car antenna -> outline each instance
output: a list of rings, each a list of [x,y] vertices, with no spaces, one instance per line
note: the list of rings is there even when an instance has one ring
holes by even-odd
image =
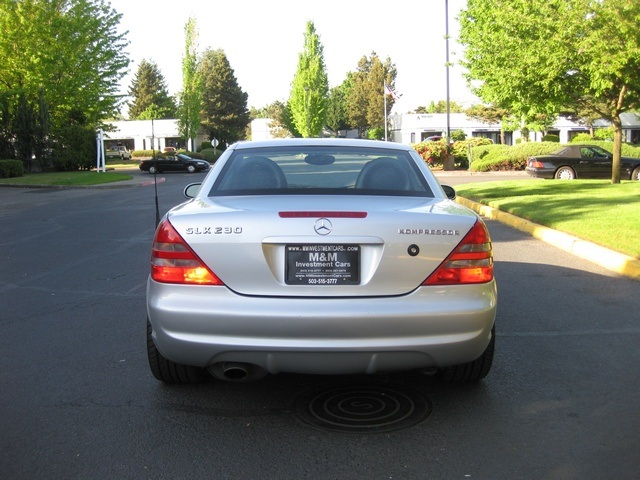
[[[155,152],[154,122],[153,118],[151,119],[152,135],[151,143],[152,145],[152,156],[154,164],[154,173],[153,171],[154,179],[154,186],[155,208],[155,224],[156,228],[160,223],[159,208],[158,202],[157,179],[157,158]]]

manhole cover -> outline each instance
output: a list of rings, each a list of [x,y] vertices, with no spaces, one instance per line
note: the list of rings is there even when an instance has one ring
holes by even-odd
[[[428,417],[432,410],[430,401],[417,392],[399,385],[366,385],[348,385],[327,387],[304,394],[296,400],[295,411],[300,419],[311,426],[326,430],[351,433],[382,433],[413,426]]]

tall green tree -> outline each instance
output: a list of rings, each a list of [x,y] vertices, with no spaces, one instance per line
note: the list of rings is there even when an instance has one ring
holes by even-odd
[[[118,110],[121,100],[118,93],[120,80],[130,62],[124,50],[128,44],[125,33],[119,31],[120,16],[106,0],[0,0],[0,95],[8,108],[7,112],[13,119],[11,123],[16,124],[18,115],[22,116],[20,123],[24,128],[25,105],[41,105],[40,110],[46,113],[51,134],[57,140],[53,144],[56,149],[72,149],[75,136],[67,136],[63,142],[61,131],[73,123],[95,129],[103,119],[113,116]],[[18,143],[30,137],[21,131],[19,141],[14,132],[8,132]],[[37,134],[38,122],[31,122],[32,135]],[[16,145],[23,152],[30,147]]]
[[[395,90],[395,81],[397,73],[396,67],[388,57],[383,63],[374,51],[370,57],[363,56],[358,63],[357,71],[352,73],[352,85],[347,94],[346,103],[347,116],[350,124],[358,129],[359,137],[363,137],[368,130],[384,131],[384,122],[386,117],[392,110],[395,100],[392,96],[387,95],[387,111],[384,110],[385,98],[384,84]]]
[[[200,114],[202,106],[202,80],[198,71],[197,40],[198,34],[196,20],[190,16],[184,28],[185,34],[185,47],[182,62],[183,83],[182,90],[179,96],[178,115],[179,113],[178,123],[179,131],[182,137],[187,141],[187,145],[192,151],[195,150],[195,141],[200,125]]]
[[[199,74],[203,82],[202,88],[203,96],[201,122],[210,139],[216,139],[221,143],[231,144],[243,138],[250,118],[247,106],[248,96],[240,87],[226,55],[223,50],[214,50],[208,49],[203,54],[199,64]]]
[[[323,48],[313,22],[308,21],[304,37],[304,49],[299,55],[297,70],[292,83],[292,88],[288,104],[296,130],[304,137],[311,137],[318,136],[325,123],[328,94],[328,79],[324,59]]]
[[[176,107],[173,99],[169,94],[165,79],[158,66],[155,62],[143,59],[140,64],[129,88],[128,93],[131,99],[128,103],[129,109],[129,118],[133,120],[140,119],[163,119],[174,118],[176,113]]]
[[[350,72],[344,82],[340,85],[331,89],[329,95],[327,106],[326,127],[334,133],[336,136],[340,130],[347,130],[352,128],[347,113],[347,98],[352,87],[352,75]]]
[[[577,110],[585,105],[584,98],[605,119],[612,123],[614,130],[614,150],[612,174],[612,183],[619,183],[622,130],[620,114],[638,107],[640,100],[640,36],[636,33],[640,19],[640,2],[627,0],[468,0],[466,9],[460,13],[461,30],[460,41],[466,48],[464,65],[468,71],[468,80],[480,82],[475,92],[484,102],[504,106],[522,119],[523,124],[530,124],[542,117],[552,117],[562,110]]]

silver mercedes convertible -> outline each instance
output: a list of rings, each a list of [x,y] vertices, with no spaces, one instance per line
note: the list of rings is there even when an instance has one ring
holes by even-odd
[[[497,294],[493,271],[492,243],[486,226],[475,213],[454,202],[455,193],[451,187],[441,186],[419,155],[410,146],[378,141],[333,139],[290,139],[261,142],[240,142],[227,149],[200,185],[195,183],[185,188],[186,202],[170,210],[159,223],[152,246],[150,274],[147,289],[147,340],[149,364],[154,377],[168,383],[194,383],[207,372],[222,380],[244,381],[282,372],[309,374],[370,374],[414,370],[438,375],[443,381],[464,382],[482,380],[491,368],[494,350]]]

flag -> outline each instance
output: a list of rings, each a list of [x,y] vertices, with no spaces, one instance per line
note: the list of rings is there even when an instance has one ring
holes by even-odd
[[[390,95],[393,99],[393,100],[397,101],[399,97],[385,82],[384,85],[384,93]]]

